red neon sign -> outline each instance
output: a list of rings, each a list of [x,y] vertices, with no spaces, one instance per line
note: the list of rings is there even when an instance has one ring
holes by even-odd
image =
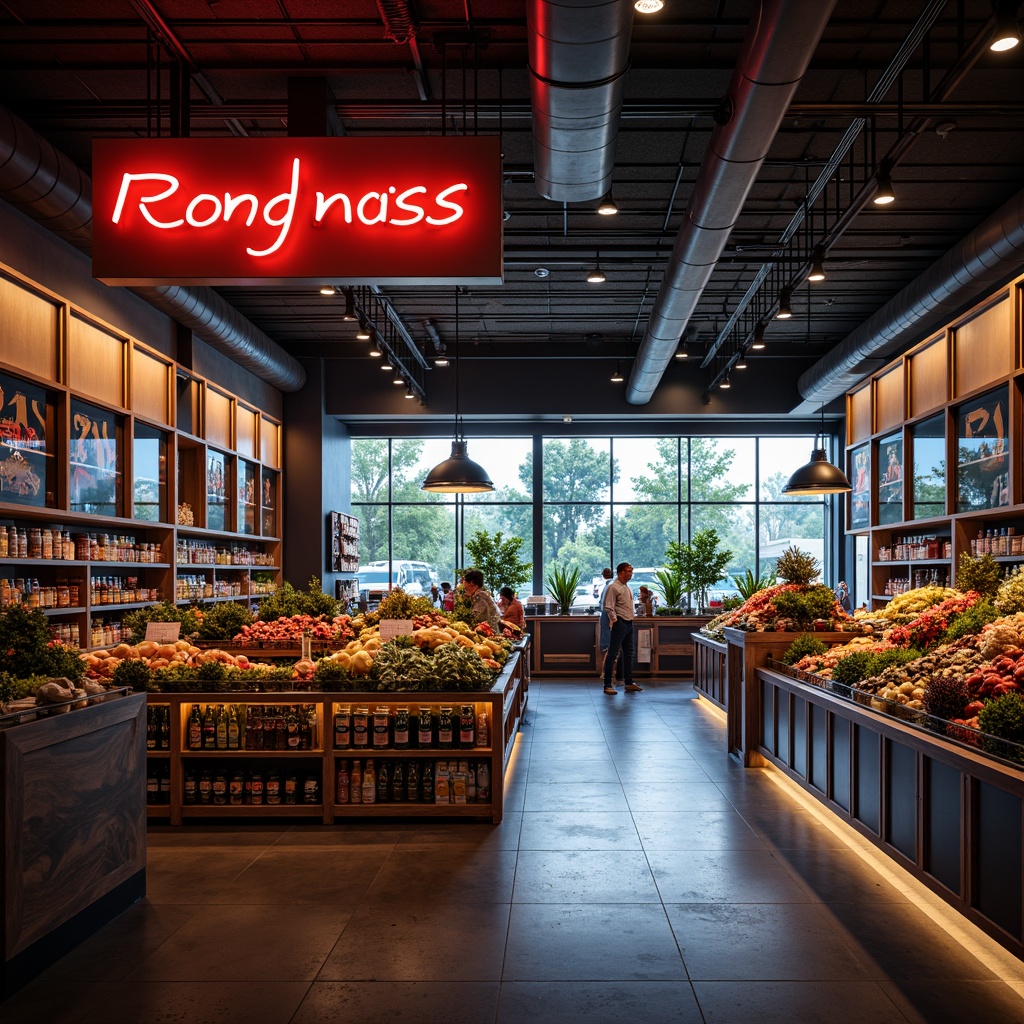
[[[502,282],[502,213],[500,143],[496,137],[456,137],[364,139],[347,138],[95,140],[93,147],[93,276],[110,285],[315,283],[390,284],[494,284]]]

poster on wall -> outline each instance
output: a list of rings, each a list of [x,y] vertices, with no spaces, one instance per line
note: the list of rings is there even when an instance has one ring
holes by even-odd
[[[958,417],[957,482],[957,512],[1007,506],[1010,502],[1009,485],[1009,446],[1006,389],[1001,389],[981,396],[959,408]]]
[[[70,509],[95,515],[120,516],[122,511],[121,467],[122,453],[122,422],[120,417],[106,410],[73,400],[71,404],[70,478]]]
[[[47,442],[54,432],[49,428],[54,412],[44,389],[0,373],[0,501],[13,504],[46,507],[55,506],[54,487],[48,476],[48,467],[53,455],[47,449]]]
[[[901,434],[894,434],[879,441],[878,446],[877,486],[878,500],[878,521],[880,525],[896,523],[903,521],[903,443]]]
[[[225,456],[219,452],[207,451],[207,528],[222,531],[227,529],[227,470]]]
[[[850,452],[850,479],[852,483],[849,530],[863,529],[869,526],[870,500],[870,445],[864,445]]]
[[[331,566],[333,572],[341,572],[343,563],[341,539],[342,529],[342,513],[332,512],[329,515],[329,539],[331,554]]]

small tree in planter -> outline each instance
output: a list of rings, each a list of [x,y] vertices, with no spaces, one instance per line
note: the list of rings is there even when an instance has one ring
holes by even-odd
[[[685,594],[685,589],[682,577],[675,569],[665,568],[655,574],[656,587],[665,603],[657,609],[656,615],[683,615],[682,605]]]
[[[471,559],[470,564],[483,574],[485,588],[493,593],[506,585],[514,590],[532,580],[532,564],[520,560],[519,555],[524,539],[515,536],[504,539],[501,530],[492,535],[480,530],[464,544]]]
[[[699,611],[706,607],[708,589],[724,576],[726,568],[733,556],[733,552],[719,548],[719,538],[715,530],[709,528],[695,533],[690,544],[669,543],[666,553],[666,565],[680,575],[687,592],[696,594]]]

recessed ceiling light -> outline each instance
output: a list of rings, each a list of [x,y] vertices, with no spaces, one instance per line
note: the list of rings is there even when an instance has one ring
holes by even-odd
[[[550,272],[547,268],[543,267],[539,267],[534,270],[534,275],[541,279],[548,277]]]

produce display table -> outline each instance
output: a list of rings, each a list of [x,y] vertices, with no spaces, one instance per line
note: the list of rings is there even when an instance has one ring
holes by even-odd
[[[15,989],[145,894],[146,838],[145,789],[146,698],[142,693],[108,699],[102,703],[0,729],[0,755],[4,778],[3,837],[0,865],[4,919],[2,947],[4,995]]]
[[[481,818],[500,823],[503,810],[503,777],[528,698],[529,670],[524,642],[508,658],[491,690],[452,692],[299,691],[273,692],[149,693],[149,708],[168,722],[167,750],[149,750],[149,769],[167,786],[150,788],[166,792],[166,802],[149,802],[149,818],[177,825],[187,819],[249,817],[313,817],[327,825],[350,817]],[[422,705],[453,708],[456,717],[462,705],[472,705],[476,717],[484,710],[489,724],[488,743],[460,749],[457,737],[453,746],[365,747],[338,744],[335,734],[335,714],[342,708],[388,708],[392,722],[399,707],[415,711]],[[491,789],[487,798],[455,803],[404,799],[370,803],[347,803],[338,789],[338,772],[343,761],[348,769],[355,759],[401,767],[404,776],[414,761],[419,769],[429,761],[432,773],[440,764],[470,762],[475,770],[485,761]],[[313,723],[307,749],[246,748],[244,734],[237,749],[191,749],[188,726],[194,709],[210,707],[220,714],[234,707],[243,721],[262,718],[265,708],[297,709],[299,716]],[[186,802],[186,778],[206,774],[231,780],[240,777],[250,781],[254,772],[280,779],[296,778],[300,787],[309,779],[309,788],[296,795],[295,801],[247,803],[243,800],[222,802]]]
[[[724,711],[728,709],[727,671],[726,662],[728,647],[725,641],[718,641],[694,632],[694,689]]]
[[[758,753],[785,772],[817,800],[1017,956],[1024,959],[1024,771],[949,740],[769,668],[754,669],[752,716]]]

